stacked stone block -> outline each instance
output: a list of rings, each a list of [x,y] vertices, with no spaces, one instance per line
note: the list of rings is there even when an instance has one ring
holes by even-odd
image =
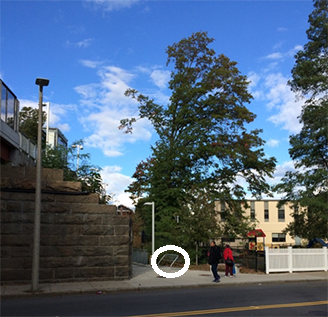
[[[42,187],[40,253],[40,282],[52,282],[98,280],[117,280],[130,278],[132,270],[131,241],[131,221],[129,217],[117,215],[116,206],[99,204],[99,198],[97,194],[87,194],[82,192],[80,183],[62,181],[63,174],[61,170],[42,169]],[[11,283],[15,282],[26,283],[31,281],[33,235],[34,225],[35,197],[35,168],[1,166],[1,277],[2,283]]]

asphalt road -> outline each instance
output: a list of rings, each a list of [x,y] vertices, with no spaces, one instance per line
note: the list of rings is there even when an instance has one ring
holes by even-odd
[[[160,291],[135,292],[81,295],[68,295],[53,297],[40,297],[20,299],[6,299],[1,302],[1,316],[113,316],[117,317],[126,316],[158,317],[205,316],[328,316],[328,308],[327,281],[312,282],[246,285],[227,286],[219,285],[213,288],[180,289]]]

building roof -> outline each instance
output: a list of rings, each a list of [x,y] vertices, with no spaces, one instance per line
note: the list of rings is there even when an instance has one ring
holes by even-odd
[[[131,214],[133,213],[133,210],[121,204],[122,205],[118,205],[117,208],[118,212],[126,213]]]

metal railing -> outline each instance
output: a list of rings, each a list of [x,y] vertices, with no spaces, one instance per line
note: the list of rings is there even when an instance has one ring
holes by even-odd
[[[159,266],[161,262],[162,262],[164,258],[169,258],[165,261],[170,261],[172,260],[170,267],[172,268],[172,267],[177,260],[178,260],[179,256],[180,255],[174,254],[164,254],[160,260],[159,259],[158,266]]]

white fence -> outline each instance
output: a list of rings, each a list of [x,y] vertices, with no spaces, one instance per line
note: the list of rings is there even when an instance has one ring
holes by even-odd
[[[290,273],[298,271],[328,271],[328,256],[327,247],[323,247],[322,249],[293,249],[291,246],[286,249],[270,249],[266,246],[265,249],[266,274],[273,272],[290,272]]]

